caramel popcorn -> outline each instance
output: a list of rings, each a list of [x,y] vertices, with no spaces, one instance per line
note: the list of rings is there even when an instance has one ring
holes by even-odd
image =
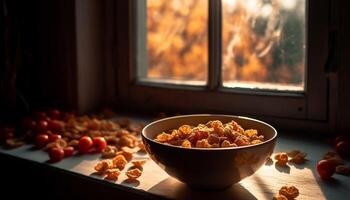
[[[15,139],[7,139],[6,142],[6,146],[9,148],[16,148],[21,146],[25,144],[25,143],[22,139],[18,139],[14,138]]]
[[[288,155],[286,153],[282,152],[283,153],[279,153],[274,156],[274,158],[277,160],[276,164],[280,166],[287,166],[288,159]]]
[[[54,147],[60,148],[64,148],[68,146],[67,142],[63,139],[57,139],[56,141],[49,143],[46,145],[45,149],[47,149],[47,150]]]
[[[195,127],[188,125],[182,125],[177,129],[171,130],[158,134],[154,140],[161,143],[173,145],[178,146],[185,148],[190,148],[194,147],[199,148],[208,148],[231,147],[243,146],[247,145],[258,144],[264,141],[264,135],[259,135],[257,130],[251,129],[244,130],[237,122],[233,121],[227,122],[229,123],[224,123],[218,120],[208,121],[206,124],[199,124]]]
[[[106,172],[107,176],[105,178],[109,180],[117,180],[119,175],[121,174],[120,170],[118,169],[108,169]]]
[[[284,186],[279,190],[279,194],[284,196],[289,200],[295,199],[299,194],[299,190],[296,187],[292,186]]]
[[[132,163],[134,167],[139,168],[140,168],[145,164],[147,160],[143,159],[145,160],[137,160],[130,162]]]
[[[100,174],[102,174],[106,172],[106,170],[111,169],[115,166],[114,165],[112,161],[113,160],[103,160],[99,162],[95,165],[94,169]]]
[[[127,177],[130,179],[136,179],[142,175],[142,171],[140,169],[136,168],[135,169],[131,169],[126,172]]]
[[[119,169],[122,170],[124,169],[126,164],[127,164],[127,161],[123,155],[118,155],[112,159],[113,163],[114,166]]]
[[[126,160],[129,161],[133,158],[133,152],[134,154],[133,150],[127,147],[122,147],[122,150],[117,152],[116,155],[123,155]]]
[[[221,144],[221,147],[225,147],[223,148],[228,147],[237,147],[237,144],[233,143],[231,144],[228,140],[224,140]]]
[[[212,146],[209,144],[207,139],[203,139],[198,141],[197,140],[196,147],[199,148],[209,148]]]
[[[102,152],[102,157],[105,158],[112,158],[116,156],[118,149],[114,146],[108,145]]]
[[[192,147],[191,142],[186,139],[186,140],[183,141],[181,145],[182,147],[187,148],[191,148]]]

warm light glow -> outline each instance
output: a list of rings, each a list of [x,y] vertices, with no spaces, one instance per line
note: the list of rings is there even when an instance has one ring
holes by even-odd
[[[258,0],[247,0],[242,2],[247,10],[249,12],[253,13],[257,12],[260,6],[259,3],[260,5],[260,1]]]
[[[297,0],[281,0],[280,2],[282,7],[287,10],[289,10],[294,9],[297,3]]]
[[[222,6],[222,81],[224,86],[233,88],[242,87],[246,88],[291,91],[303,91],[305,83],[305,29],[305,0],[275,0],[271,1],[261,0],[222,0]],[[208,76],[208,0],[147,0],[147,57],[146,65],[139,66],[139,80],[149,80],[153,82],[176,84],[206,85]]]
[[[267,4],[266,4],[262,7],[261,12],[261,14],[263,17],[267,17],[272,13],[273,9],[271,5]]]
[[[227,6],[227,9],[230,11],[228,12],[233,12],[235,9],[237,4],[237,0],[223,0],[224,7],[225,6]]]

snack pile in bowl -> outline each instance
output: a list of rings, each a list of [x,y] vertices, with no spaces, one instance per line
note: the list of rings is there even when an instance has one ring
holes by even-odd
[[[258,144],[264,141],[264,135],[259,135],[257,129],[250,129],[244,130],[236,121],[232,120],[226,123],[223,123],[219,120],[212,120],[214,121],[209,121],[205,124],[198,124],[197,126],[183,125],[176,129],[171,130],[167,131],[161,133],[156,136],[155,141],[162,143],[167,144],[184,147],[185,148],[222,148],[243,146],[255,144]]]

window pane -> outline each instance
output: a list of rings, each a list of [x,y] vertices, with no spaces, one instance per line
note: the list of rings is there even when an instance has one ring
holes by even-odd
[[[166,82],[184,84],[206,85],[208,70],[208,31],[207,27],[208,21],[208,1],[204,0],[147,0],[147,66],[139,66],[138,72],[139,78],[159,82]]]
[[[223,10],[222,15],[223,24],[222,37],[222,74],[224,86],[229,87],[258,88],[263,89],[303,91],[305,83],[305,54],[306,50],[305,37],[305,0],[222,0],[222,6]]]

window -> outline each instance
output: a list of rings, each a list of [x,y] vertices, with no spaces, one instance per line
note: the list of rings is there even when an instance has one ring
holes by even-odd
[[[188,112],[217,112],[244,115],[264,116],[270,118],[321,121],[327,120],[327,78],[324,72],[324,67],[328,53],[327,39],[328,35],[328,11],[326,2],[320,2],[313,0],[154,0],[136,0],[131,2],[131,36],[130,66],[124,66],[119,69],[120,96],[136,106],[148,109],[181,111]]]

